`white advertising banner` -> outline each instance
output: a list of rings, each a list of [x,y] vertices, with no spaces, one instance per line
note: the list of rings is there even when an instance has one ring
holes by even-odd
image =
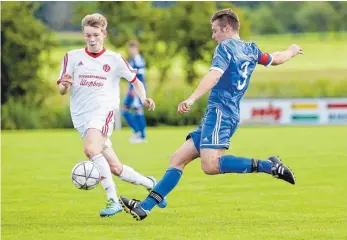
[[[307,124],[311,125],[318,124],[347,124],[347,98],[282,98],[284,99],[276,98],[246,98],[241,101],[240,106],[240,124],[249,125],[300,125]]]

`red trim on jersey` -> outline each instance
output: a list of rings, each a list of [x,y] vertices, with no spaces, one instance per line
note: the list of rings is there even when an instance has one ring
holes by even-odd
[[[109,129],[108,125],[110,122],[113,116],[113,111],[110,111],[106,119],[105,124],[102,129],[102,134],[107,136],[108,131]]]
[[[86,46],[85,51],[89,56],[90,56],[94,58],[96,58],[102,55],[106,50],[105,48],[102,48],[104,49],[97,54],[94,54],[90,52],[89,51],[87,47]]]
[[[134,83],[137,79],[136,74],[134,77],[130,82],[130,83]]]
[[[63,77],[66,72],[68,61],[68,53],[66,53],[66,55],[64,57],[64,64],[63,71],[60,77],[57,81],[58,86],[60,84]]]
[[[135,82],[137,78],[136,77],[136,71],[133,69],[132,68],[126,60],[121,56],[121,57],[125,63],[129,70],[130,71],[133,73],[135,73],[135,74],[134,78],[130,81],[128,82],[132,83]]]
[[[270,60],[270,55],[268,53],[264,53],[262,52],[260,57],[258,61],[258,63],[264,65],[268,65]]]
[[[135,70],[131,68],[133,67],[130,67],[129,63],[121,56],[121,57],[126,64],[129,70],[132,72]]]

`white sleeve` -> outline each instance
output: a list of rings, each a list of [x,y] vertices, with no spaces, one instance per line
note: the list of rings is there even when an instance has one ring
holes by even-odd
[[[136,70],[133,69],[125,59],[121,56],[120,55],[117,59],[117,74],[120,78],[121,77],[125,78],[128,82],[133,83],[136,79]]]
[[[64,74],[68,74],[72,76],[73,76],[73,70],[72,66],[71,61],[69,58],[69,54],[67,52],[66,55],[65,55],[63,60],[61,64],[61,68],[58,80],[57,79],[57,84],[60,84],[60,82]]]

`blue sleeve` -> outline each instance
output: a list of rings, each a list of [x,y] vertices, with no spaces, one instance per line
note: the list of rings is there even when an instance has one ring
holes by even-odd
[[[129,59],[128,62],[130,66],[134,69],[136,69],[135,61],[133,59]]]
[[[144,75],[145,73],[145,63],[144,59],[141,55],[137,55],[133,60],[134,60],[134,63],[135,67],[137,70],[138,75]]]
[[[145,68],[145,63],[144,59],[141,55],[137,55],[134,59],[134,63],[137,69],[138,68]]]
[[[216,70],[221,72],[222,74],[227,69],[230,63],[231,59],[231,55],[227,50],[227,49],[224,45],[220,44],[216,47],[215,52],[212,61],[212,65],[210,69],[211,70]]]

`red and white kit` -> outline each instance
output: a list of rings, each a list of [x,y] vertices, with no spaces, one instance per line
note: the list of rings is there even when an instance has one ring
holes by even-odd
[[[120,99],[120,91],[119,83],[121,76],[130,82],[134,82],[136,78],[135,72],[120,54],[104,49],[100,53],[96,54],[90,53],[87,48],[69,51],[65,56],[62,62],[60,76],[57,82],[59,84],[64,74],[68,74],[72,76],[73,80],[70,99],[70,107],[71,115],[74,127],[78,130],[83,139],[88,128],[94,128],[100,130],[105,136],[110,137],[112,134],[114,122],[114,110],[119,109]]]

